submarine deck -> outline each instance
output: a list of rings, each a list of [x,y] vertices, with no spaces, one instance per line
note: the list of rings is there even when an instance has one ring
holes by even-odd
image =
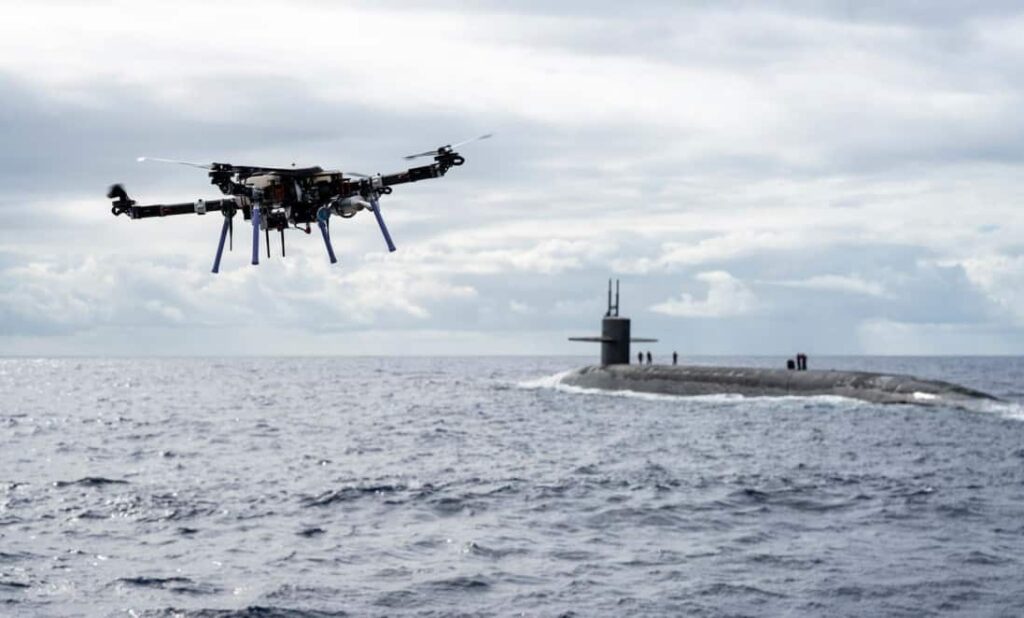
[[[672,365],[622,365],[584,366],[564,376],[561,383],[573,386],[606,390],[626,390],[651,393],[686,396],[720,394],[737,394],[747,396],[790,396],[835,395],[877,403],[906,403],[930,405],[954,405],[980,400],[998,401],[994,396],[945,381],[920,379],[912,376],[853,371],[768,369],[764,368]]]

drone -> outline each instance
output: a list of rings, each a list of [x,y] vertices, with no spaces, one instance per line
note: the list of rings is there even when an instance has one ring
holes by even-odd
[[[119,183],[110,187],[107,197],[113,200],[111,211],[115,217],[126,213],[132,220],[188,214],[204,215],[218,210],[224,217],[212,270],[218,274],[226,240],[229,250],[233,250],[233,220],[238,211],[252,226],[252,265],[259,265],[260,231],[265,234],[267,257],[270,258],[270,231],[280,232],[281,254],[285,258],[284,230],[295,229],[311,235],[313,222],[319,227],[330,263],[338,263],[328,230],[332,215],[347,219],[365,210],[373,213],[389,252],[394,252],[396,248],[382,215],[379,197],[393,193],[391,186],[444,176],[451,168],[463,165],[465,159],[455,150],[469,143],[490,138],[494,134],[485,134],[469,140],[406,156],[406,161],[433,155],[433,163],[394,173],[369,175],[360,173],[325,170],[320,167],[288,168],[233,165],[226,163],[206,164],[160,158],[140,157],[136,160],[178,164],[207,170],[211,181],[227,198],[171,204],[137,205]]]

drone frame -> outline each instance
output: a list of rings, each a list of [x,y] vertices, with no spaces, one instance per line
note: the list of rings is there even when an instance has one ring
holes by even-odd
[[[168,204],[139,205],[130,198],[122,185],[116,184],[109,189],[107,197],[113,200],[111,211],[116,217],[125,213],[131,220],[189,214],[204,215],[218,210],[224,217],[212,269],[213,274],[219,272],[225,241],[233,248],[233,221],[235,214],[241,211],[244,220],[250,220],[252,225],[252,265],[259,265],[260,229],[265,231],[268,257],[270,257],[269,234],[272,228],[280,231],[282,258],[285,254],[284,230],[291,227],[311,234],[311,224],[315,221],[320,231],[329,260],[333,264],[337,262],[329,232],[329,222],[332,215],[350,218],[360,210],[370,210],[373,214],[390,253],[397,250],[381,212],[380,197],[392,193],[392,186],[443,177],[450,169],[464,164],[464,158],[448,144],[433,151],[411,155],[405,159],[431,155],[435,158],[432,163],[389,174],[369,176],[325,170],[319,167],[289,168],[238,166],[226,163],[201,164],[155,159],[159,161],[174,162],[207,169],[210,180],[228,198]],[[260,177],[268,177],[269,187],[260,187],[246,181]],[[489,138],[490,134],[475,139]]]

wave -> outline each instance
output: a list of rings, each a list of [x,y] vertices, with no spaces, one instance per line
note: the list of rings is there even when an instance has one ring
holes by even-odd
[[[88,476],[77,480],[71,481],[56,481],[52,484],[58,488],[73,486],[98,487],[109,485],[120,485],[129,484],[126,480],[101,477],[94,477]]]
[[[176,618],[190,617],[199,618],[339,618],[351,615],[344,611],[329,611],[270,606],[253,605],[239,609],[185,609],[171,608],[144,612],[145,616],[164,616]]]
[[[198,595],[209,595],[223,592],[219,587],[204,583],[195,581],[189,578],[180,576],[158,577],[137,576],[116,579],[115,584],[133,587],[158,589],[181,594]]]
[[[10,581],[0,580],[0,589],[6,588],[11,589],[22,590],[30,588],[30,585],[26,583],[17,581]]]
[[[350,502],[366,496],[378,496],[394,494],[409,489],[405,484],[376,484],[361,486],[349,486],[334,490],[326,491],[314,496],[307,496],[302,499],[302,507],[323,507],[340,502]]]
[[[1024,404],[1019,402],[1001,401],[978,401],[973,403],[965,408],[973,412],[993,414],[1006,419],[1018,421],[1024,421]]]

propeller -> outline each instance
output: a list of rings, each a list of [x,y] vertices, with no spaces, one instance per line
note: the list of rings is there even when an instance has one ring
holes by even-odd
[[[204,164],[186,161],[162,158],[139,156],[136,160],[141,163],[142,162],[151,161],[156,162],[177,164],[203,169],[209,170],[213,169],[213,166],[209,164]]]
[[[155,162],[176,164],[188,166],[206,170],[216,170],[221,172],[238,173],[249,175],[261,173],[273,173],[281,175],[305,175],[313,171],[323,171],[318,167],[305,168],[250,166],[214,163],[207,164],[164,158],[139,156],[136,160],[140,162]]]
[[[450,148],[454,149],[473,142],[488,139],[494,136],[494,133],[488,133],[451,145]]]
[[[406,160],[410,160],[421,157],[428,156],[435,156],[445,151],[451,152],[454,149],[473,142],[491,138],[495,134],[491,133],[487,133],[458,143],[446,145],[434,150],[425,151],[420,153],[413,154],[402,157]]]

